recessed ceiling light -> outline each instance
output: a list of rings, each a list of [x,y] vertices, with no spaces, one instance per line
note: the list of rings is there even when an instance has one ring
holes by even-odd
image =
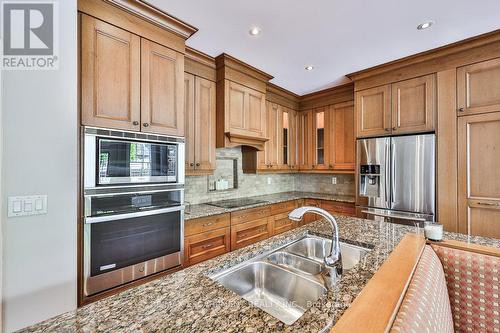
[[[314,66],[310,65],[309,65],[305,67],[305,70],[310,71],[314,69]]]
[[[428,28],[432,26],[434,22],[432,21],[427,21],[429,22],[425,22],[418,25],[417,28],[419,30],[423,30]]]
[[[249,31],[249,33],[251,36],[255,36],[260,35],[262,31],[261,30],[259,27],[252,27]]]

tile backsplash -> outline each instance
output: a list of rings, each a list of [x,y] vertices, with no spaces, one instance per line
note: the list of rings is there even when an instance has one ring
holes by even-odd
[[[295,191],[329,193],[341,195],[354,195],[354,176],[342,174],[329,175],[313,174],[244,174],[242,168],[241,162],[242,158],[241,148],[233,148],[229,149],[217,149],[216,153],[218,166],[216,171],[213,176],[187,176],[185,187],[185,200],[192,204],[217,201],[220,200],[284,192]],[[221,173],[219,169],[227,169],[227,160],[232,158],[237,160],[237,178],[238,184],[237,188],[233,189],[218,191],[213,191],[214,186],[213,183]],[[332,177],[336,177],[337,184],[332,184]]]

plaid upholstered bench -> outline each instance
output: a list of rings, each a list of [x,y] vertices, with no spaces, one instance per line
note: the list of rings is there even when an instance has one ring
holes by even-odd
[[[492,248],[454,241],[447,241],[439,243],[426,243],[423,239],[410,234],[400,244],[333,328],[332,332],[443,332],[500,332],[500,249]],[[381,296],[380,288],[388,288],[387,280],[392,277],[394,291],[386,297]],[[371,307],[366,305],[378,297],[380,301]],[[400,274],[396,273],[398,265],[405,273]],[[402,261],[406,254],[406,264]],[[413,265],[413,269],[408,269]],[[385,303],[382,307],[381,302]]]

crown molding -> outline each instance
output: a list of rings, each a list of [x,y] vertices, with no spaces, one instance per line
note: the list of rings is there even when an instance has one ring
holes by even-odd
[[[197,28],[159,9],[158,8],[143,1],[137,0],[102,0],[129,13],[160,27],[185,39],[188,38],[198,31]]]
[[[250,76],[258,80],[266,82],[274,78],[274,77],[236,58],[225,53],[223,53],[215,58],[217,71],[221,68],[226,67],[230,68],[239,72]]]

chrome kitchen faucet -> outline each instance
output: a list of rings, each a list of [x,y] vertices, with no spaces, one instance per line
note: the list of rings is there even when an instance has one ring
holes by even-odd
[[[294,221],[301,221],[305,213],[314,213],[319,215],[326,219],[330,224],[332,228],[332,242],[331,247],[329,253],[324,259],[325,268],[330,278],[328,282],[332,283],[334,284],[338,278],[340,278],[342,271],[342,260],[339,242],[338,230],[338,226],[335,218],[331,214],[324,210],[316,207],[310,206],[305,206],[294,209],[289,215],[289,218]]]

